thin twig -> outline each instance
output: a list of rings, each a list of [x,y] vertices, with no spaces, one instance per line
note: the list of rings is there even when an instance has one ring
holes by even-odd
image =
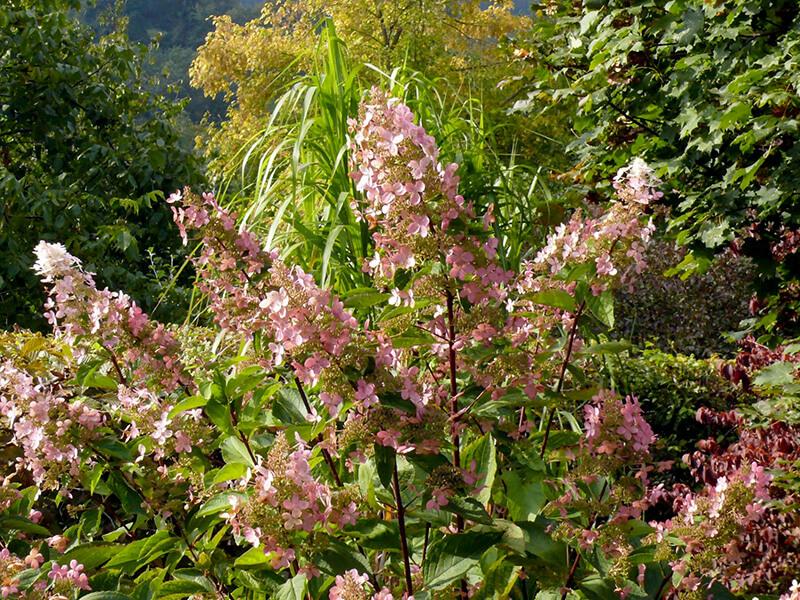
[[[451,417],[455,417],[458,413],[457,365],[457,359],[455,347],[456,338],[455,325],[454,297],[449,287],[446,294],[448,322],[448,345],[451,403]],[[454,422],[452,426],[452,441],[454,449],[454,466],[459,469],[461,465],[460,452],[460,438],[458,432],[458,423]],[[464,600],[468,597],[467,580],[462,578],[460,582],[461,599]],[[464,519],[462,515],[456,514],[456,528],[459,533],[464,530]]]
[[[580,317],[586,305],[585,299],[578,307],[574,317],[574,320],[569,333],[565,356],[564,360],[562,364],[558,382],[556,388],[556,393],[560,393],[562,389],[567,369],[571,356],[575,338]],[[540,454],[540,458],[544,458],[545,453],[547,446],[551,429],[556,411],[552,410],[547,423]]]
[[[128,382],[115,355],[113,351],[107,347],[103,345],[102,347],[107,351],[111,359],[112,364],[119,378],[121,383],[127,387],[128,386]]]
[[[321,453],[328,467],[337,486],[342,487],[342,482],[337,470],[334,462],[328,450],[320,446]],[[294,381],[300,395],[305,408],[310,415],[312,412],[312,408],[299,378],[295,377]],[[322,433],[319,433],[316,439],[317,445],[324,441],[323,440]]]

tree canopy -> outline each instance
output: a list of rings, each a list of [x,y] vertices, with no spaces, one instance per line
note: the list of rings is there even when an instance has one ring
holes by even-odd
[[[146,306],[154,307],[167,282],[174,262],[181,264],[169,225],[169,209],[154,200],[188,182],[200,182],[199,161],[180,145],[175,119],[183,106],[147,91],[140,74],[147,48],[131,43],[123,33],[113,33],[97,38],[93,30],[79,21],[76,11],[82,7],[77,0],[9,0],[0,9],[0,104],[0,207],[0,250],[5,258],[0,270],[0,318],[5,326],[15,323],[26,326],[38,323],[41,300],[40,286],[30,272],[31,249],[39,239],[59,240],[87,258],[87,268],[97,272],[102,282],[127,289]]]
[[[798,332],[800,303],[796,230],[800,222],[798,202],[800,88],[800,17],[795,0],[702,2],[694,0],[592,0],[582,3],[554,1],[534,22],[527,57],[537,70],[527,99],[517,103],[517,109],[539,108],[544,97],[560,108],[567,104],[574,108],[569,121],[579,135],[570,147],[576,158],[578,181],[591,187],[604,181],[633,156],[645,156],[675,190],[669,195],[675,216],[669,225],[679,241],[694,248],[681,267],[690,270],[710,265],[710,255],[732,245],[759,261],[759,290],[775,310],[766,311],[760,324],[769,328],[776,324]]]

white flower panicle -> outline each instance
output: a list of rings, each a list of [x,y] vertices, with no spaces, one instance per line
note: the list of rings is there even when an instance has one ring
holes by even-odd
[[[75,268],[80,266],[80,260],[68,252],[63,244],[46,242],[41,240],[35,248],[35,253],[36,259],[33,268],[36,273],[41,276],[44,282],[49,282]]]

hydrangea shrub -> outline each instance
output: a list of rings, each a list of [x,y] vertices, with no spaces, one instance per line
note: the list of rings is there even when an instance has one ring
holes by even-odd
[[[155,598],[322,598],[337,599],[702,597],[725,587],[729,594],[751,589],[746,576],[731,576],[727,569],[747,545],[735,545],[774,514],[774,504],[787,499],[762,455],[720,467],[698,489],[666,488],[651,476],[671,466],[651,459],[655,437],[636,399],[597,386],[581,369],[588,358],[618,350],[619,344],[601,342],[597,333],[613,325],[613,291],[641,271],[653,227],[646,208],[660,197],[657,180],[641,160],[620,171],[613,183],[618,195],[603,213],[578,212],[515,272],[502,267],[502,240],[491,235],[492,210],[480,215],[458,191],[457,165],[443,165],[436,144],[402,103],[375,90],[351,124],[351,174],[359,189],[352,206],[370,232],[375,254],[362,266],[373,284],[339,297],[297,266],[282,262],[280,248],[266,248],[210,195],[185,190],[168,198],[182,238],[200,241],[194,261],[215,327],[207,337],[172,330],[149,319],[127,295],[98,289],[78,259],[56,244],[38,245],[36,269],[50,292],[45,309],[60,348],[30,368],[37,348],[5,355],[0,366],[0,426],[11,449],[0,499],[0,592],[4,597],[124,599]],[[696,540],[717,537],[725,558],[707,557]],[[791,590],[785,570],[758,589]]]

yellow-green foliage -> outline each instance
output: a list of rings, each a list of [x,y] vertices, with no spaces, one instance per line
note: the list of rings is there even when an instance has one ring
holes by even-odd
[[[191,69],[192,83],[210,96],[223,92],[232,103],[225,123],[213,132],[210,148],[224,157],[232,155],[262,127],[276,92],[299,72],[308,71],[312,64],[322,18],[330,18],[354,61],[371,63],[382,69],[406,66],[434,77],[444,77],[448,82],[485,98],[498,93],[498,81],[513,81],[523,63],[511,61],[502,44],[508,37],[530,26],[529,18],[512,14],[513,1],[496,0],[487,4],[476,0],[459,1],[447,0],[386,2],[381,0],[294,0],[266,4],[260,17],[240,26],[226,16],[213,17],[214,29],[201,47]]]
[[[71,348],[54,337],[23,330],[21,331],[0,331],[0,361],[10,361],[18,368],[23,369],[33,375],[43,374],[57,365],[62,365],[72,358]]]

